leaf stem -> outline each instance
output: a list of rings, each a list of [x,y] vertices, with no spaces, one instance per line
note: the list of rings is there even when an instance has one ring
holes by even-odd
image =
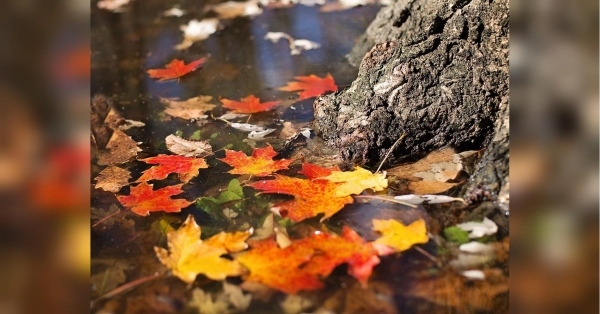
[[[379,172],[381,168],[391,153],[399,142],[405,137],[405,133],[403,133],[396,141],[389,150],[382,161],[379,166],[375,172]]]
[[[359,198],[374,199],[396,203],[411,207],[412,208],[417,208],[417,206],[412,204],[393,199],[382,197],[371,195],[357,195],[353,197]]]
[[[90,303],[92,308],[96,302],[100,300],[113,297],[128,290],[144,283],[161,277],[165,275],[165,273],[156,273],[149,276],[143,277],[138,279],[122,285],[103,295],[97,298]]]

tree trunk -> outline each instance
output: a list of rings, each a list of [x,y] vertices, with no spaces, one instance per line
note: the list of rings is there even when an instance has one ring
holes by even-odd
[[[381,162],[394,143],[405,133],[405,138],[398,144],[386,162],[384,169],[407,159],[419,157],[436,149],[449,145],[461,150],[486,148],[483,158],[470,182],[467,194],[471,200],[494,199],[506,182],[508,173],[508,39],[509,9],[507,0],[398,0],[387,7],[382,9],[351,52],[349,58],[355,64],[361,59],[358,77],[348,89],[318,98],[315,102],[315,130],[331,145],[337,148],[344,158],[358,164],[376,165]]]

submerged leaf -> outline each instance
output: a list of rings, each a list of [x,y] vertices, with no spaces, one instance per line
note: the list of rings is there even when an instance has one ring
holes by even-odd
[[[296,82],[290,82],[285,86],[278,90],[293,92],[298,91],[299,96],[298,100],[302,100],[321,95],[328,91],[337,91],[338,87],[335,84],[334,80],[331,74],[327,74],[327,76],[323,78],[318,77],[315,75],[303,76],[299,76],[295,77]]]
[[[165,143],[168,150],[178,155],[189,157],[195,157],[202,158],[208,156],[212,154],[212,148],[208,141],[197,141],[187,140],[181,137],[174,135],[170,135],[165,138]]]
[[[335,196],[347,196],[353,194],[359,194],[366,189],[372,189],[375,191],[380,191],[386,188],[388,184],[385,173],[381,174],[374,174],[367,170],[357,166],[353,172],[335,172],[323,178],[333,182],[343,183],[336,190]]]
[[[274,161],[272,158],[276,156],[277,154],[270,145],[259,149],[254,149],[252,156],[248,156],[241,152],[226,150],[226,157],[221,159],[220,160],[235,168],[228,173],[237,174],[247,174],[259,176],[266,176],[278,170],[287,169],[288,165],[293,161],[284,159]]]
[[[430,240],[427,235],[426,225],[424,220],[420,218],[407,226],[396,220],[391,219],[389,220],[383,220],[373,219],[373,230],[382,233],[381,237],[374,241],[375,244],[382,244],[394,249],[398,252],[406,251],[415,244],[421,244],[426,243]]]
[[[220,233],[204,241],[200,239],[201,230],[191,214],[187,219],[178,230],[167,233],[167,238],[169,250],[163,248],[155,247],[155,251],[162,264],[168,267],[172,270],[174,275],[189,284],[193,282],[198,274],[204,274],[209,278],[215,280],[223,280],[229,276],[236,276],[241,274],[242,269],[237,261],[228,260],[220,256],[239,251],[246,248],[245,240],[251,235],[251,232]]]
[[[166,114],[188,120],[193,119],[204,119],[208,117],[204,112],[210,111],[217,106],[209,103],[212,99],[212,96],[203,96],[201,95],[196,97],[190,98],[184,101],[180,101],[163,98],[160,99],[160,102],[167,107],[164,111]]]
[[[114,166],[110,166],[101,171],[95,179],[97,182],[95,186],[96,189],[102,189],[106,191],[116,193],[124,186],[128,185],[131,177],[131,173],[124,169]]]
[[[146,182],[143,182],[136,186],[132,186],[130,190],[130,195],[117,197],[120,203],[124,206],[130,208],[135,213],[142,216],[147,216],[151,212],[157,211],[172,212],[180,212],[182,208],[189,206],[193,203],[183,199],[172,199],[171,196],[177,195],[183,192],[181,189],[182,184],[166,187],[156,190],[152,189],[153,185]]]
[[[166,65],[165,69],[151,69],[147,71],[151,78],[157,78],[161,81],[176,79],[193,71],[194,71],[203,64],[206,60],[206,58],[203,58],[193,61],[186,65],[182,60],[175,59]]]
[[[123,132],[115,129],[106,147],[107,151],[101,151],[99,154],[97,164],[102,166],[107,165],[111,165],[122,164],[131,160],[138,155],[136,153],[143,151],[138,146],[138,144],[133,139]]]

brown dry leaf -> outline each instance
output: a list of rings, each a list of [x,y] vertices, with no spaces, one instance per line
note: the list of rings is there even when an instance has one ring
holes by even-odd
[[[323,140],[317,137],[313,139],[306,138],[306,147],[302,147],[297,149],[290,158],[293,160],[301,160],[304,162],[326,168],[331,168],[339,165],[343,163],[342,157],[326,144]]]
[[[212,148],[208,141],[198,141],[188,140],[178,136],[174,135],[170,135],[165,138],[165,142],[168,150],[178,155],[189,157],[195,157],[202,158],[208,156],[212,154]]]
[[[126,277],[125,271],[130,270],[130,262],[125,260],[111,259],[93,259],[91,261],[92,275],[90,276],[90,280],[92,287],[92,294],[95,296],[99,296],[114,289],[126,281]]]
[[[95,186],[96,189],[102,189],[106,191],[116,193],[124,186],[129,185],[129,180],[131,176],[130,172],[124,169],[114,166],[110,166],[101,171],[95,179],[97,182]]]
[[[415,194],[435,194],[444,192],[460,183],[446,181],[457,180],[461,171],[469,171],[466,159],[477,152],[470,151],[457,154],[453,148],[444,148],[433,152],[424,158],[414,163],[395,167],[387,170],[388,176],[395,176],[405,180],[409,181],[409,189]]]
[[[111,165],[122,164],[135,158],[138,152],[143,151],[138,147],[138,143],[133,140],[133,139],[123,132],[119,130],[115,130],[106,147],[107,150],[101,151],[99,154],[97,164],[102,166],[107,165]]]
[[[243,2],[229,1],[225,2],[215,5],[211,5],[207,6],[207,10],[214,11],[217,15],[219,19],[233,19],[238,17],[259,15],[263,12],[262,8],[258,5],[258,1],[254,0],[251,0]]]
[[[207,102],[212,101],[212,96],[201,96],[194,97],[184,101],[170,100],[171,99],[161,98],[161,103],[167,107],[164,111],[167,114],[176,117],[182,118],[187,120],[192,119],[204,119],[208,117],[205,112],[209,111],[216,107],[216,106]]]
[[[482,281],[471,281],[461,275],[449,270],[441,273],[436,276],[427,278],[419,278],[412,282],[406,282],[408,289],[398,289],[405,296],[410,297],[421,298],[440,305],[455,307],[461,312],[483,311],[487,311],[491,310],[494,304],[494,299],[497,295],[508,291],[508,279],[502,273],[492,269],[483,271],[486,275],[486,280]]]
[[[358,282],[354,282],[333,294],[332,296],[325,300],[323,304],[315,313],[372,313],[393,314],[397,313],[393,298],[395,293],[385,282],[370,282],[368,288],[363,288]]]
[[[103,95],[95,95],[91,103],[91,128],[92,138],[96,145],[100,148],[104,148],[112,135],[112,131],[105,123],[106,118],[108,114],[111,109],[110,105],[110,101]]]
[[[283,128],[280,133],[278,138],[287,139],[294,137],[299,131],[294,125],[292,122],[284,122],[283,124]]]

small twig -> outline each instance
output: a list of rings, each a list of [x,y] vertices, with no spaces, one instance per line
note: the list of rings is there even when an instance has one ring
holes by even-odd
[[[94,224],[93,223],[92,228],[97,226],[102,222],[107,219],[113,216],[123,213],[125,211],[119,210],[118,212],[111,214],[99,220]]]
[[[430,259],[431,260],[437,264],[439,264],[439,260],[435,257],[433,256],[429,253],[418,246],[414,246],[415,250],[419,252]]]
[[[144,277],[138,279],[120,286],[105,294],[99,297],[91,302],[91,307],[93,307],[96,302],[100,300],[113,297],[127,290],[149,281],[159,278],[165,275],[164,273],[157,273],[152,275]]]
[[[248,118],[246,122],[246,124],[248,124],[250,120],[250,119],[252,116],[252,114],[249,114]]]
[[[403,133],[399,139],[394,143],[387,153],[384,158],[375,172],[379,172],[381,168],[391,153],[399,142],[405,137],[405,133]]]
[[[387,198],[383,197],[368,195],[357,195],[353,197],[359,198],[376,199],[378,199],[379,200],[392,202],[400,204],[411,207],[412,208],[417,208],[417,206],[409,203],[404,202],[394,199]]]

